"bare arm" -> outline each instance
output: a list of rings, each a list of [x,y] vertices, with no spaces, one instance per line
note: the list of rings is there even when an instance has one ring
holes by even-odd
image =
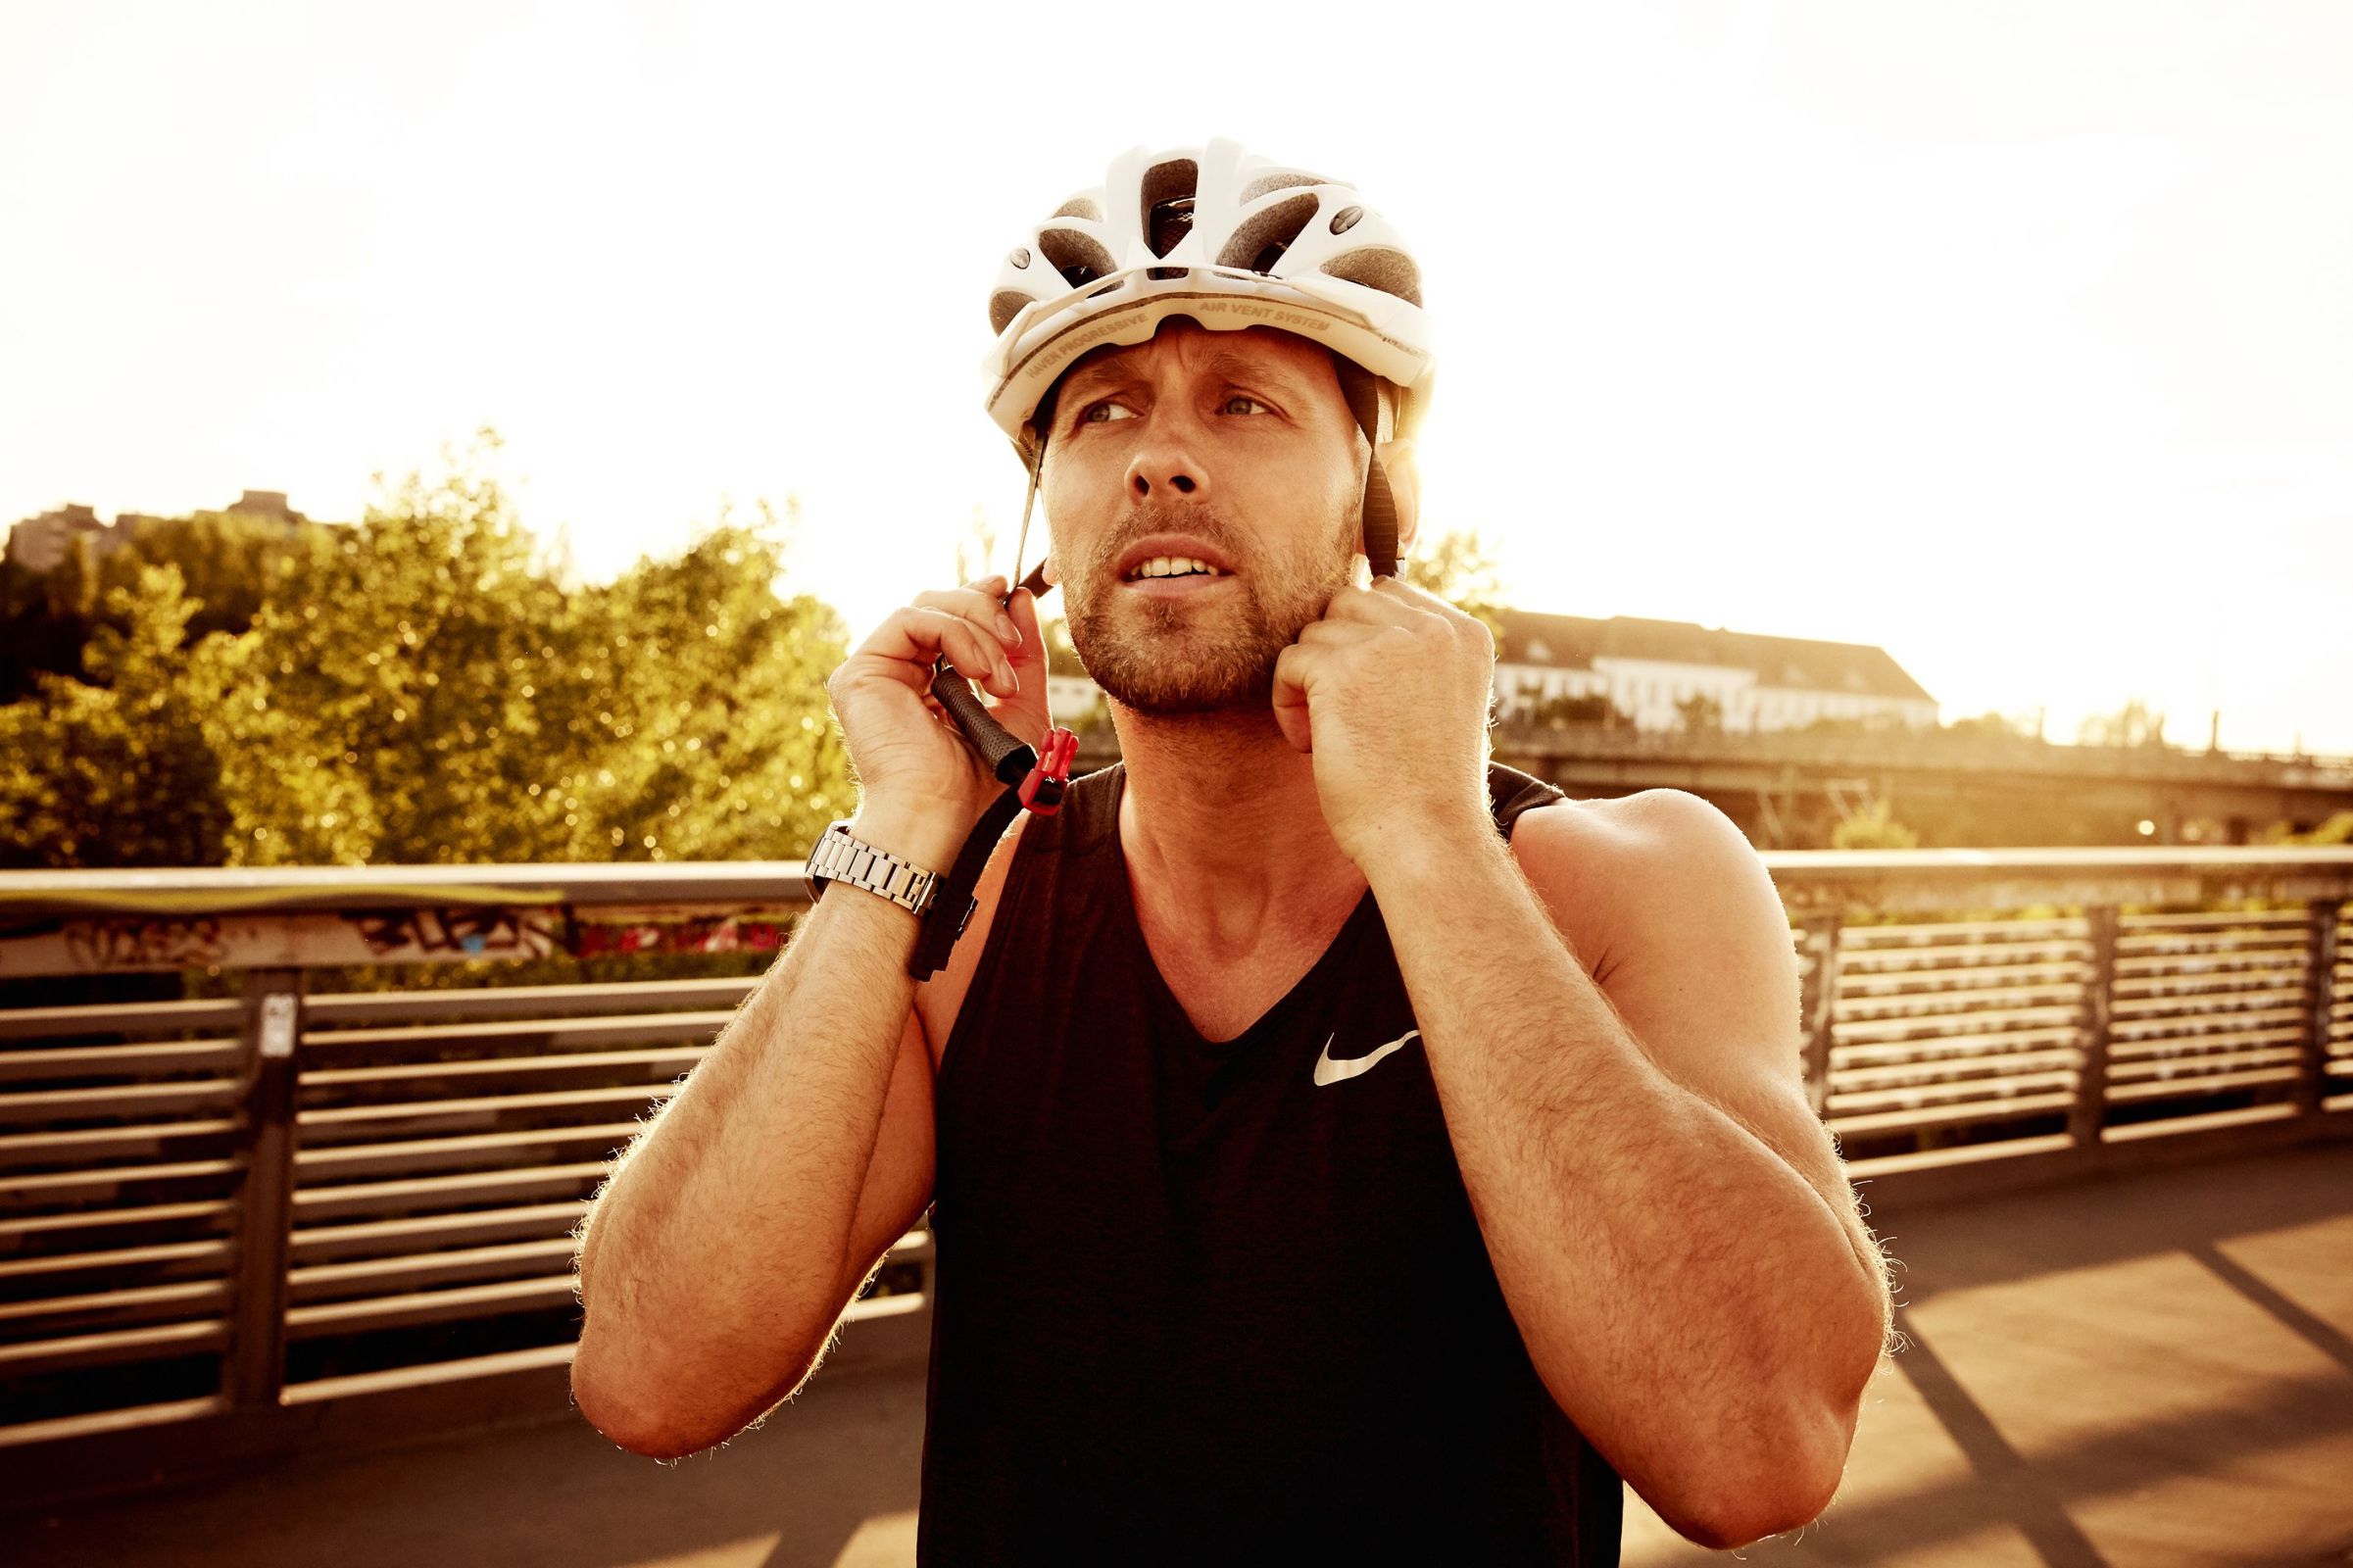
[[[1529,1354],[1558,1403],[1672,1526],[1704,1545],[1736,1547],[1817,1517],[1834,1493],[1889,1321],[1885,1283],[1834,1153],[1795,1082],[1797,986],[1784,916],[1763,869],[1730,823],[1708,826],[1711,808],[1692,800],[1689,809],[1661,810],[1653,848],[1628,852],[1621,882],[1645,890],[1658,908],[1638,914],[1625,903],[1620,997],[1605,992],[1564,946],[1511,856],[1481,822],[1444,844],[1374,860],[1370,879],[1383,906],[1414,911],[1391,927],[1468,1192]],[[1533,811],[1522,825],[1531,840],[1552,825]]]
[[[695,1451],[739,1430],[806,1380],[869,1258],[851,1257],[853,1223],[874,1155],[896,1062],[911,1054],[921,1101],[896,1109],[929,1120],[928,1058],[909,1009],[915,983],[905,973],[918,922],[900,906],[853,889],[826,897],[684,1085],[626,1152],[583,1223],[579,1267],[585,1320],[572,1373],[583,1415],[624,1447],[664,1456]],[[893,1169],[891,1179],[921,1190],[875,1195],[901,1224],[921,1208],[932,1175],[927,1157],[919,1170]],[[861,822],[854,832],[888,849],[895,835]]]

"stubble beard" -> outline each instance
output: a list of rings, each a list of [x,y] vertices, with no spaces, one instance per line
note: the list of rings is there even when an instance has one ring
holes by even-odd
[[[1250,550],[1242,532],[1215,512],[1190,506],[1139,508],[1105,535],[1079,572],[1063,574],[1071,643],[1090,675],[1111,699],[1136,711],[1166,715],[1206,713],[1270,702],[1276,662],[1305,626],[1322,616],[1334,594],[1351,579],[1356,522],[1351,512],[1337,516],[1307,558],[1284,562]],[[1214,608],[1123,593],[1116,569],[1118,558],[1132,541],[1161,530],[1200,535],[1239,567],[1224,603]]]

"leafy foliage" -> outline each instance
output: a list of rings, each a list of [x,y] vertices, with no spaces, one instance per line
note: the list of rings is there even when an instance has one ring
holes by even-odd
[[[496,439],[486,431],[481,448],[391,488],[360,523],[268,558],[247,628],[179,641],[199,612],[176,566],[143,566],[134,587],[110,587],[104,604],[129,630],[102,629],[91,642],[91,682],[45,676],[38,700],[0,708],[0,853],[19,865],[373,863],[793,858],[852,801],[847,766],[822,685],[847,649],[840,617],[814,598],[776,595],[783,551],[772,513],[747,523],[722,515],[674,560],[641,562],[610,586],[564,587],[477,460]]]
[[[1831,848],[1838,850],[1908,849],[1919,847],[1919,836],[1914,830],[1891,817],[1891,803],[1884,797],[1875,800],[1838,824],[1832,831]]]

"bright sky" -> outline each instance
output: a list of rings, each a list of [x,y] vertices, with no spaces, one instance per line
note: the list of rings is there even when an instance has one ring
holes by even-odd
[[[2353,751],[2353,9],[2335,4],[1741,3],[1497,8],[877,7],[714,3],[239,3],[0,0],[0,523],[68,502],[169,514],[278,488],[315,517],[356,517],[375,472],[411,469],[489,422],[534,529],[564,528],[587,575],[680,546],[725,498],[802,503],[795,583],[838,604],[860,635],[891,606],[945,580],[977,508],[1010,548],[1020,468],[981,410],[986,294],[1002,253],[1124,148],[1234,136],[1272,158],[1351,179],[1416,245],[1439,333],[1440,378],[1424,445],[1429,525],[1484,529],[1519,607],[1883,644],[1956,716],[2048,707],[2051,738],[2135,695],[2170,712],[2169,737],[2201,744],[2216,705],[2226,747]]]

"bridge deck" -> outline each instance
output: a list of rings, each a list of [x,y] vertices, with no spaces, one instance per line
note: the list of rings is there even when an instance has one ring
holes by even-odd
[[[1749,1562],[1912,1565],[2340,1563],[2353,1555],[2353,1143],[1872,1217],[1903,1263],[1905,1348],[1884,1368],[1867,1404],[1844,1489],[1822,1522],[1743,1552]],[[911,1562],[922,1414],[920,1370],[828,1374],[768,1425],[718,1451],[666,1468],[619,1452],[576,1420],[456,1438],[372,1454],[308,1455],[239,1479],[0,1519],[16,1564],[153,1561],[185,1565],[497,1563],[515,1568],[902,1565]],[[1624,1561],[1644,1566],[1723,1560],[1675,1539],[1631,1494]]]

